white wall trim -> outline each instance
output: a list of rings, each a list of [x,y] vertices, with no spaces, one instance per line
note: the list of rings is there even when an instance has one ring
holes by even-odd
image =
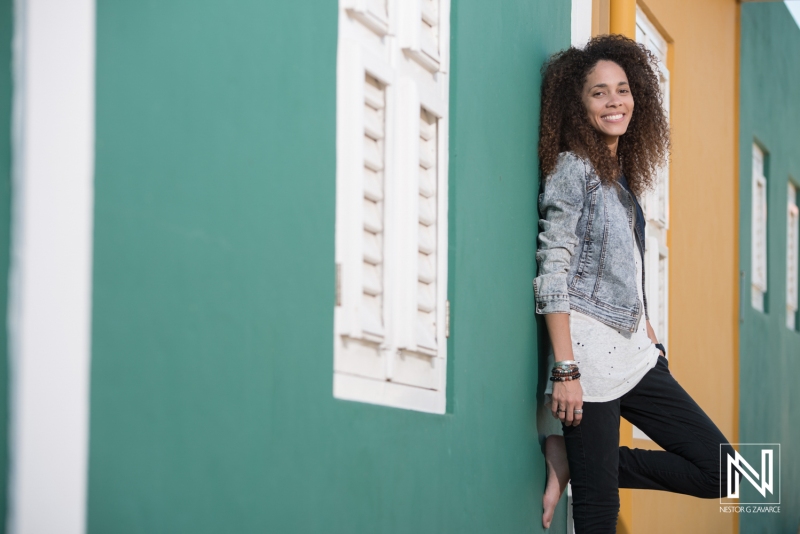
[[[95,0],[15,0],[12,248],[9,299],[9,348],[11,401],[8,533],[14,534],[41,533],[79,534],[86,530],[91,310],[94,145]]]

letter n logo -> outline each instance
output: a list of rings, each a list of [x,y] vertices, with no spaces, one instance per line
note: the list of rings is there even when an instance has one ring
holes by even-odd
[[[727,483],[726,494],[726,499],[740,499],[740,479],[739,474],[750,483],[761,496],[760,502],[744,503],[738,504],[780,504],[780,444],[740,443],[734,450],[733,456],[727,453],[723,453],[720,445],[720,467],[725,466]],[[774,475],[776,465],[778,469],[778,476],[777,485]],[[776,485],[777,487],[777,502],[769,502],[776,498]],[[753,466],[760,458],[760,466]]]

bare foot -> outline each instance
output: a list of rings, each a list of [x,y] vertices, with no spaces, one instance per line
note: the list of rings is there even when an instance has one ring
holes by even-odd
[[[557,435],[549,435],[545,441],[545,456],[547,468],[547,480],[545,492],[543,498],[543,524],[544,528],[549,528],[553,517],[554,511],[570,479],[570,475],[565,445],[563,436]]]

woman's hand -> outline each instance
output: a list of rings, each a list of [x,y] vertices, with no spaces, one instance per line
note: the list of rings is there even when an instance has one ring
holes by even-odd
[[[576,426],[581,422],[582,414],[574,414],[574,409],[582,409],[582,388],[578,380],[559,381],[553,382],[552,404],[551,409],[553,416],[558,418],[568,426]],[[572,345],[569,322],[569,314],[562,313],[545,314],[545,321],[554,351],[556,361],[564,361],[573,359]]]
[[[578,380],[567,381],[562,382],[558,381],[553,383],[552,402],[551,410],[554,417],[559,418],[566,426],[575,426],[579,425],[582,419],[582,414],[575,414],[573,410],[582,409],[582,388]]]

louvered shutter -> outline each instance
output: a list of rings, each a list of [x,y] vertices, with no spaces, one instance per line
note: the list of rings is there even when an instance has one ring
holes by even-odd
[[[442,221],[442,214],[446,212],[446,176],[443,176],[446,160],[441,153],[447,142],[443,137],[441,124],[446,113],[445,104],[433,91],[425,91],[425,85],[407,77],[399,86],[399,99],[402,103],[403,126],[399,133],[404,142],[398,145],[399,174],[407,178],[402,185],[402,239],[399,251],[401,269],[398,278],[400,288],[396,318],[398,351],[394,355],[390,368],[390,378],[395,382],[428,389],[439,389],[445,381],[444,348],[441,341],[444,337],[446,261],[439,252],[446,239],[446,221]]]
[[[365,72],[364,99],[364,157],[363,180],[363,237],[364,241],[362,271],[362,330],[379,341],[383,341],[384,329],[383,315],[384,293],[384,233],[384,205],[383,200],[385,160],[385,115],[386,85]]]
[[[752,204],[751,267],[752,271],[751,280],[751,294],[752,306],[759,311],[764,311],[764,296],[767,291],[767,182],[764,173],[764,152],[754,143],[752,157]]]
[[[798,292],[798,259],[800,244],[800,212],[798,208],[798,197],[797,188],[789,182],[787,189],[787,254],[786,271],[787,275],[786,286],[786,321],[787,327],[793,330],[797,330]]]
[[[443,17],[449,16],[449,9],[444,9],[448,3],[441,0],[406,0],[400,3],[400,45],[406,55],[414,59],[417,63],[430,72],[440,72],[443,62],[441,46],[442,41],[441,36]]]
[[[337,113],[337,145],[347,150],[337,150],[337,205],[336,228],[337,303],[335,310],[335,370],[383,380],[386,376],[386,358],[383,346],[386,336],[385,302],[386,298],[385,258],[386,252],[385,225],[385,192],[388,169],[387,163],[391,145],[388,135],[390,91],[395,75],[389,64],[386,45],[375,46],[381,25],[364,25],[365,16],[381,15],[370,2],[359,4],[360,12],[349,8],[343,22],[345,38],[339,41],[337,90],[340,110],[345,108],[347,113]]]
[[[420,108],[419,127],[419,145],[418,230],[417,309],[417,345],[420,350],[435,356],[437,347],[437,293],[436,289],[437,241],[437,157],[438,153],[437,140],[437,126],[438,118],[424,108]]]

